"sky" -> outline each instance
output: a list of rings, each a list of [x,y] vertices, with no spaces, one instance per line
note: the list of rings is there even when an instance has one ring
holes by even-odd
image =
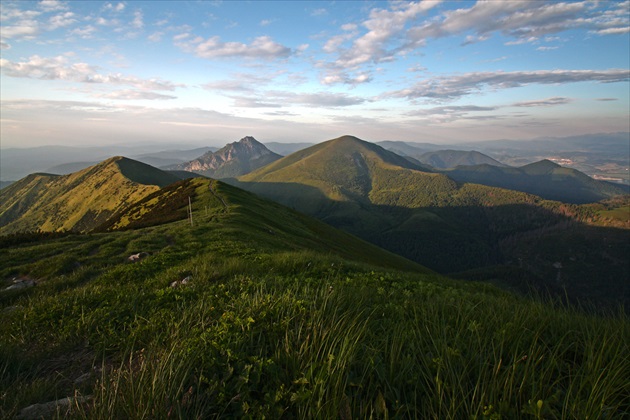
[[[1,1],[0,6],[0,148],[52,145],[91,146],[129,144],[168,144],[220,146],[250,135],[263,142],[317,142],[349,134],[371,141],[392,140],[443,143],[630,131],[630,1],[333,1],[134,1],[112,2],[80,1]]]

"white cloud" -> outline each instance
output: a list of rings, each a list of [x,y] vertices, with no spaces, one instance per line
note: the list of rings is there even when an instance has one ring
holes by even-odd
[[[522,0],[510,1],[478,1],[473,6],[445,12],[441,17],[411,29],[407,33],[408,41],[411,46],[420,46],[429,38],[438,38],[473,32],[473,35],[467,35],[465,44],[489,39],[491,34],[496,33],[515,39],[505,45],[516,45],[524,43],[530,43],[548,35],[579,28],[591,28],[596,34],[605,35],[627,33],[630,25],[630,7],[628,1],[618,3],[581,1],[575,2],[549,2]]]
[[[97,28],[91,25],[87,25],[87,26],[79,28],[76,28],[70,31],[70,35],[75,35],[79,37],[84,39],[88,39],[92,37],[93,33],[97,31]]]
[[[366,102],[364,98],[350,96],[346,94],[338,93],[321,92],[309,93],[275,92],[275,96],[289,103],[303,105],[318,107],[344,107],[362,104]]]
[[[133,90],[122,90],[99,96],[107,99],[124,100],[161,100],[176,99],[176,97],[171,95],[167,95],[149,91]]]
[[[106,10],[108,10],[116,12],[122,12],[125,8],[126,7],[124,3],[121,2],[115,5],[112,3],[107,3],[104,8]]]
[[[212,91],[217,90],[222,91],[245,92],[253,92],[257,90],[251,86],[251,81],[235,80],[223,80],[221,81],[210,82],[202,85],[204,89]]]
[[[319,9],[315,9],[311,12],[311,16],[317,17],[319,16],[323,16],[328,14],[328,11],[324,8],[317,8]]]
[[[138,10],[137,10],[135,11],[134,12],[134,18],[131,24],[134,28],[139,29],[143,28],[144,26],[143,15],[142,11]]]
[[[64,13],[53,16],[49,19],[49,23],[48,30],[54,30],[62,27],[66,27],[78,21],[75,18],[75,14],[71,12],[66,12]]]
[[[573,101],[573,99],[564,97],[552,97],[545,99],[520,102],[512,104],[512,106],[517,107],[534,107],[562,105],[567,104]]]
[[[597,30],[594,32],[600,35],[607,35],[622,34],[629,33],[630,31],[630,26],[627,26],[623,27],[616,27]]]
[[[475,72],[452,76],[444,76],[426,79],[420,81],[410,88],[387,93],[384,96],[412,99],[427,98],[432,99],[449,100],[480,92],[484,87],[495,90],[519,87],[534,84],[560,84],[582,82],[599,82],[603,83],[620,82],[627,82],[630,78],[630,70],[624,69],[611,69],[609,70],[552,70],[499,72]]]
[[[345,42],[354,38],[358,35],[358,28],[356,24],[349,23],[351,24],[345,24],[341,26],[341,29],[346,32],[342,34],[334,36],[328,39],[323,48],[324,51],[328,53],[334,53],[338,51],[340,46]]]
[[[335,64],[339,67],[344,69],[353,68],[365,63],[391,61],[399,49],[387,49],[388,42],[405,28],[406,24],[437,5],[440,1],[423,1],[421,2],[401,4],[396,10],[374,9],[370,12],[370,18],[361,24],[368,29],[367,33],[355,40],[351,47],[341,53]]]
[[[363,83],[371,82],[372,78],[370,74],[366,72],[357,74],[352,76],[345,72],[337,70],[326,71],[319,81],[324,85],[346,84],[353,86]]]
[[[15,25],[4,25],[0,26],[0,35],[3,39],[12,38],[21,38],[30,39],[39,33],[39,25],[37,21],[31,20],[24,20]]]
[[[265,91],[256,96],[240,97],[233,97],[235,100],[235,106],[244,107],[280,107],[283,105],[298,105],[319,108],[327,108],[346,107],[355,105],[359,105],[366,102],[366,99],[341,93],[319,92],[309,93],[301,92],[279,91]]]
[[[430,121],[436,123],[442,124],[459,120],[472,119],[478,119],[482,118],[489,119],[496,119],[501,117],[495,114],[489,115],[475,115],[471,116],[470,113],[487,112],[495,111],[499,107],[489,107],[470,105],[464,105],[460,106],[445,106],[422,109],[418,109],[407,113],[406,116],[419,117],[424,120]]]
[[[148,40],[152,42],[160,42],[162,39],[162,35],[163,37],[164,33],[160,31],[156,31],[147,37]]]
[[[117,19],[107,19],[102,17],[98,17],[95,22],[97,25],[104,26],[119,26],[121,22]]]
[[[66,3],[56,0],[44,0],[39,2],[39,8],[40,8],[46,12],[56,11],[63,10],[67,10],[68,7]]]
[[[236,96],[230,98],[234,99],[233,106],[239,108],[279,108],[283,105],[276,103],[268,102],[264,102],[262,99],[249,97]]]
[[[162,90],[173,91],[178,85],[159,79],[142,79],[134,76],[117,73],[107,74],[100,74],[97,68],[85,63],[69,63],[67,56],[58,56],[50,58],[46,58],[35,55],[24,62],[14,62],[4,59],[0,59],[0,67],[6,76],[12,77],[51,80],[62,80],[75,82],[132,86],[139,89],[152,90]]]
[[[198,37],[191,40],[189,34],[181,34],[174,37],[176,45],[186,52],[191,52],[200,57],[209,59],[214,58],[227,58],[234,57],[251,58],[270,59],[285,58],[292,54],[291,49],[275,42],[268,36],[261,36],[254,39],[251,44],[246,44],[238,42],[224,42],[217,36],[206,39]]]
[[[10,44],[4,42],[0,42],[0,49],[3,50],[7,50],[11,48]]]

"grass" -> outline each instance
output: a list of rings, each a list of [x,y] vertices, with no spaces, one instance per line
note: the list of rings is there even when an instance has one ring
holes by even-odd
[[[0,263],[0,279],[25,274],[40,281],[34,288],[0,293],[0,418],[13,418],[25,406],[70,397],[91,397],[51,416],[75,418],[446,418],[496,419],[501,418],[622,418],[630,413],[627,379],[630,375],[630,322],[623,312],[600,315],[539,300],[517,297],[485,284],[450,280],[275,205],[253,199],[247,194],[221,185],[217,190],[229,203],[229,210],[197,218],[193,228],[185,221],[121,232],[67,236],[4,246]],[[151,255],[137,264],[126,263],[127,255],[143,251]],[[171,282],[190,277],[191,283],[173,288]]]
[[[296,274],[295,255],[285,254],[258,265],[231,258],[220,264],[193,259],[193,263],[149,277],[138,290],[138,272],[122,291],[97,279],[92,286],[67,290],[52,298],[34,296],[26,306],[11,313],[2,335],[9,338],[3,353],[3,407],[5,416],[30,403],[51,400],[79,392],[94,398],[75,412],[76,417],[101,418],[234,417],[317,417],[520,418],[616,418],[630,411],[627,389],[629,323],[623,315],[602,318],[513,297],[486,286],[485,290],[466,290],[435,278],[343,265],[335,270],[332,259],[311,259],[311,268]],[[64,354],[76,354],[87,348],[91,353],[82,370],[76,372],[76,358],[58,362],[54,374],[47,367]],[[188,267],[195,282],[188,288],[170,289],[167,282]],[[70,381],[84,372],[96,372],[90,385],[78,390]],[[278,270],[274,275],[260,273],[270,263]],[[28,359],[19,357],[28,348]]]

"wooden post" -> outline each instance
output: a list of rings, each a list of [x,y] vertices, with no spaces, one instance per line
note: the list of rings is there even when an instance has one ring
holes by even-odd
[[[189,213],[190,223],[192,227],[193,225],[193,218],[192,211],[191,198],[189,195]]]

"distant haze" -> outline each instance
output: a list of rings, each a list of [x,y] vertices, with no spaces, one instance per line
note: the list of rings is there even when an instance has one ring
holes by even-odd
[[[53,145],[90,146],[184,143],[195,146],[218,146],[251,135],[263,142],[319,142],[349,133],[370,141],[393,140],[444,143],[630,131],[629,79],[630,1],[597,2],[583,1],[470,1],[276,2],[204,1],[107,2],[46,0],[42,1],[3,1],[1,10],[0,109],[1,148]]]

